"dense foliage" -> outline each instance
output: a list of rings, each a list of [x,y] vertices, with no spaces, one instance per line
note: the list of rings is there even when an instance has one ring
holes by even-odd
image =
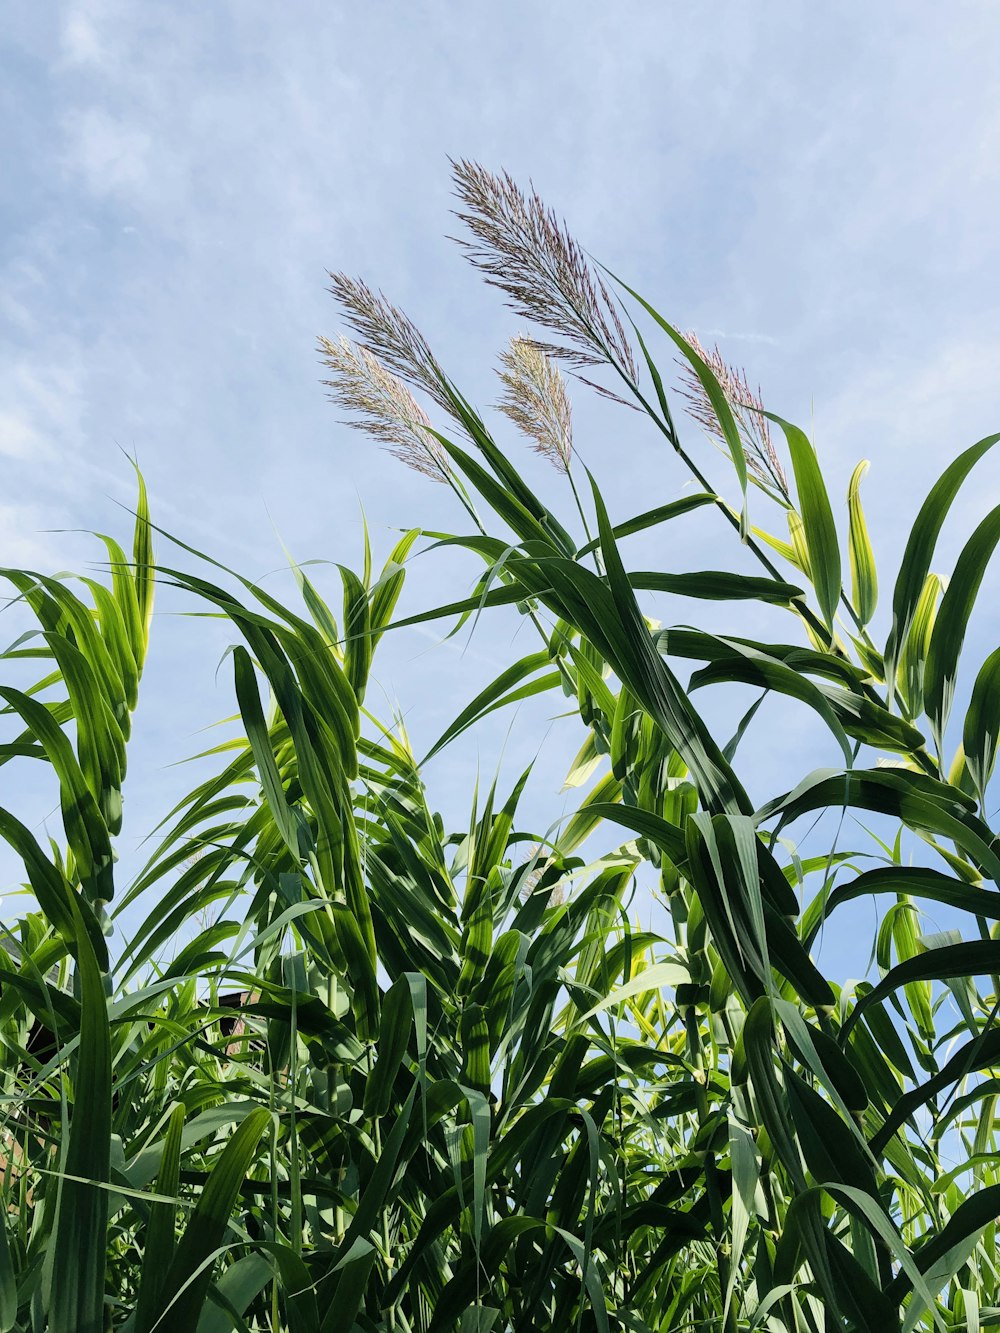
[[[537,198],[467,162],[455,167],[471,261],[542,334],[515,340],[502,359],[502,408],[573,488],[580,528],[572,533],[522,477],[407,318],[364,285],[337,274],[332,289],[359,341],[322,342],[334,397],[405,462],[451,487],[466,533],[403,536],[380,572],[344,570],[340,618],[302,568],[294,606],[189,551],[157,564],[142,479],[132,553],[107,538],[108,580],[2,571],[37,627],[5,652],[12,670],[43,663],[33,687],[2,686],[4,793],[0,828],[37,906],[11,925],[0,959],[5,1225],[0,1231],[0,1331],[270,1330],[297,1333],[594,1330],[808,1333],[981,1328],[1000,1322],[996,1242],[1000,854],[984,805],[997,747],[1000,649],[978,671],[962,727],[949,721],[965,630],[1000,529],[997,509],[969,536],[948,582],[931,572],[937,539],[961,485],[999,437],[987,438],[951,460],[914,520],[894,586],[887,642],[872,639],[878,581],[854,473],[843,546],[815,450],[801,430],[766,413],[742,376],[589,261]],[[537,643],[456,716],[435,752],[493,711],[546,691],[579,714],[582,748],[570,766],[580,808],[554,832],[535,827],[515,790],[479,792],[468,825],[449,829],[435,812],[401,723],[365,703],[374,650],[395,624],[473,622],[503,605],[526,618]],[[149,865],[116,895],[114,839],[156,583],[172,585],[231,626],[238,735],[217,747],[217,770],[165,818]],[[699,484],[613,525],[597,487],[574,464],[571,415],[560,363],[638,411]],[[755,809],[735,763],[753,769],[753,715],[767,695],[814,712],[842,749],[841,768],[788,774],[784,787]],[[736,572],[630,571],[623,554],[631,534],[700,520],[731,532]],[[476,586],[448,604],[394,622],[408,556],[428,541],[457,547],[476,563]],[[653,592],[688,625],[701,599],[765,606],[788,623],[786,643],[658,625],[642,607]],[[736,475],[737,503],[725,500],[678,433],[655,347],[686,364],[681,393]],[[810,951],[844,905],[865,896],[879,904],[877,934],[856,944],[861,982],[822,975]],[[45,843],[17,817],[14,772],[44,764],[61,809],[62,840]],[[743,692],[748,710],[732,739],[713,736],[694,702],[710,686]],[[831,812],[836,836],[822,851],[791,839]],[[957,923],[946,934],[923,936],[921,903]]]

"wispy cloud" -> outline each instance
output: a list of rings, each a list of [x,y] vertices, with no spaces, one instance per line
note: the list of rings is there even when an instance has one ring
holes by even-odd
[[[702,331],[702,337],[719,338],[731,341],[738,341],[776,346],[780,345],[780,339],[772,335],[758,332],[738,332],[725,329],[709,328]]]
[[[82,375],[78,348],[62,343],[60,354],[48,358],[27,354],[15,356],[0,368],[0,455],[24,461],[43,469],[79,443]]]
[[[65,119],[66,148],[63,160],[68,171],[79,173],[86,189],[98,197],[119,194],[129,198],[145,190],[149,178],[152,138],[149,133],[130,124],[124,116],[117,116],[100,107],[93,106],[71,111]]]
[[[107,6],[90,0],[90,3],[80,2],[69,5],[63,17],[60,35],[60,55],[67,66],[99,67],[107,63],[111,55],[107,42]],[[102,17],[106,21],[101,24]]]

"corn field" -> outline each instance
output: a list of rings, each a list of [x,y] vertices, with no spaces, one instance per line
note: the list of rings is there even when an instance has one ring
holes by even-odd
[[[139,475],[132,545],[102,537],[103,579],[4,568],[9,598],[33,624],[3,654],[24,688],[2,683],[0,831],[32,906],[5,927],[0,957],[4,1227],[0,1231],[0,1329],[5,1333],[257,1333],[682,1333],[979,1330],[1000,1325],[998,1095],[1000,1091],[1000,848],[987,811],[1000,719],[1000,654],[961,662],[965,632],[1000,531],[1000,507],[967,536],[953,569],[934,564],[937,542],[963,484],[995,467],[993,435],[954,454],[910,524],[899,570],[877,572],[855,469],[846,498],[832,496],[808,435],[766,409],[743,375],[592,259],[535,194],[468,161],[453,164],[466,259],[532,329],[501,355],[499,413],[522,431],[577,516],[568,526],[529,484],[408,317],[366,284],[339,273],[330,280],[347,334],[319,342],[329,393],[352,423],[454,497],[454,532],[406,531],[391,550],[341,569],[343,603],[296,565],[298,597],[289,605],[160,529]],[[213,751],[213,773],[166,813],[147,864],[125,884],[115,874],[126,762],[158,587],[228,627],[235,722]],[[428,761],[491,715],[537,695],[577,719],[579,752],[565,756],[577,809],[553,829],[539,828],[522,791],[482,783],[467,822],[446,825],[424,780]],[[400,718],[372,707],[373,662],[381,640],[416,624],[471,633],[499,607],[520,616],[529,648],[462,708],[426,757],[414,753]],[[570,382],[618,404],[623,434],[650,433],[693,483],[615,523],[573,445]],[[795,769],[758,805],[748,793],[758,706],[811,712],[839,748],[837,768]],[[710,524],[723,568],[683,574],[629,568],[631,537]],[[396,609],[412,555],[457,550],[472,575],[443,602],[402,617]],[[850,941],[856,980],[820,970],[816,945],[862,898],[875,905],[871,935]],[[706,600],[783,618],[781,643],[697,627]],[[43,838],[17,814],[22,771],[45,772],[61,835]],[[744,701],[735,735],[714,735],[698,707],[710,688]],[[677,623],[664,629],[648,612],[654,594]]]

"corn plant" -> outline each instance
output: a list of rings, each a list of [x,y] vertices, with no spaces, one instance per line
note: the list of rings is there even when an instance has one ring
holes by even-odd
[[[45,844],[3,803],[0,826],[36,906],[11,925],[0,961],[6,1220],[0,1252],[0,1330],[484,1333],[546,1329],[803,1333],[981,1329],[1000,1323],[996,1262],[1000,849],[987,812],[1000,706],[1000,649],[978,669],[962,724],[951,718],[966,631],[1000,527],[996,509],[969,536],[949,577],[932,570],[938,538],[962,485],[1000,437],[991,436],[952,458],[909,528],[884,635],[876,636],[879,580],[860,495],[866,462],[850,478],[843,537],[815,449],[802,430],[767,410],[742,373],[596,264],[538,197],[470,162],[453,164],[468,259],[532,327],[501,355],[499,409],[552,464],[575,518],[531,487],[411,321],[365,283],[336,273],[331,288],[353,337],[320,341],[332,397],[404,463],[454,493],[456,532],[407,531],[377,572],[366,535],[360,572],[341,568],[342,608],[299,566],[294,607],[161,532],[156,541],[141,479],[132,556],[107,538],[107,581],[3,571],[37,628],[4,655],[48,672],[29,688],[0,687],[9,732],[0,765],[41,764],[58,792],[62,837]],[[210,775],[164,816],[149,863],[117,894],[114,865],[127,744],[158,582],[229,626],[236,715]],[[522,616],[535,643],[463,707],[426,756],[415,755],[400,718],[372,711],[368,688],[379,640],[414,623],[475,626],[502,608]],[[579,753],[566,756],[579,807],[551,829],[525,813],[528,771],[507,791],[484,783],[463,823],[434,810],[426,763],[496,711],[547,695],[579,718]],[[578,462],[565,372],[622,405],[624,424],[653,431],[698,486],[613,522],[597,481]],[[761,804],[750,798],[755,717],[766,699],[811,712],[843,756],[838,768],[795,772]],[[731,537],[735,570],[633,571],[625,562],[630,536],[697,520]],[[443,546],[465,552],[476,572],[448,602],[401,618],[396,610],[411,555]],[[816,944],[860,898],[878,907],[872,937],[855,941],[855,981],[820,970]],[[789,628],[781,643],[691,627],[692,606],[707,600],[753,607]],[[747,701],[735,735],[718,737],[697,706],[710,687]],[[653,621],[651,595],[678,612],[678,626]],[[926,910],[948,912],[949,930],[925,935]],[[710,443],[682,440],[680,405]],[[726,487],[710,481],[713,453],[733,474]]]

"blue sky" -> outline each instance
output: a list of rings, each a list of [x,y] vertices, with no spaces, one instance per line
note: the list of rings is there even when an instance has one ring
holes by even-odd
[[[811,428],[838,496],[860,456],[872,459],[866,499],[887,592],[911,515],[948,457],[998,426],[1000,110],[995,94],[1000,12],[992,3],[715,3],[415,3],[161,3],[88,0],[9,8],[2,36],[5,169],[0,175],[0,541],[3,564],[77,566],[93,549],[63,528],[123,529],[132,488],[122,448],[138,454],[159,523],[256,578],[283,565],[280,539],[299,557],[359,563],[361,500],[381,551],[394,527],[459,525],[448,498],[341,424],[319,385],[315,335],[339,330],[324,271],[339,267],[379,285],[420,324],[444,366],[477,403],[496,400],[495,356],[517,324],[444,236],[453,229],[447,155],[472,157],[535,184],[588,248],[679,323],[745,365],[771,408]],[[195,731],[232,710],[228,670],[213,674],[229,637],[175,618],[163,599],[127,795],[133,836],[143,833],[188,775],[164,766],[203,744]],[[380,677],[425,747],[509,652],[507,623],[486,627],[463,653],[415,633],[387,645]],[[594,402],[582,388],[575,397],[577,443],[619,518],[679,494],[686,480],[639,421]],[[697,515],[679,535],[636,550],[671,571],[739,561],[725,534]],[[802,737],[795,773],[835,755],[796,718],[762,734],[754,777],[763,796],[781,786],[791,740]],[[440,766],[442,800],[464,810],[476,757],[492,772],[507,721]],[[412,602],[463,595],[472,568],[425,559],[414,568]],[[939,565],[946,572],[962,530],[1000,496],[996,463],[960,501]],[[531,757],[542,735],[540,719],[508,742],[510,769]],[[997,641],[988,611],[974,625],[981,658]],[[539,771],[555,780],[570,757],[561,747]],[[725,472],[691,426],[689,436],[724,484]],[[552,489],[557,478],[528,458],[527,474]],[[704,608],[674,604],[665,618],[687,622]],[[497,437],[524,454],[504,422]]]

